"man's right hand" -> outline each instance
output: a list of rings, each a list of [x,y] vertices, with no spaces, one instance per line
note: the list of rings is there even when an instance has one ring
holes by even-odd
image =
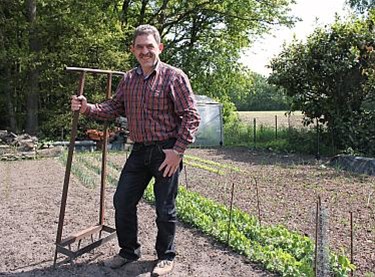
[[[87,100],[83,95],[79,96],[73,95],[71,101],[71,110],[74,111],[80,111],[80,113],[84,113],[86,110],[88,105]]]

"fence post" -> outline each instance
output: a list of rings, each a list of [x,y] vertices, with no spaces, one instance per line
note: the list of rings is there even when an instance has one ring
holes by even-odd
[[[330,267],[329,262],[329,250],[328,227],[328,209],[322,206],[321,204],[320,195],[318,201],[317,207],[316,238],[315,246],[316,244],[315,255],[315,277],[322,277],[329,276]]]
[[[256,148],[256,118],[254,118],[253,121],[253,138],[254,148]]]
[[[318,118],[316,118],[316,122],[317,138],[317,148],[316,159],[319,160],[320,160],[320,131],[319,122]]]
[[[275,138],[277,141],[278,137],[278,119],[276,114],[275,116]]]
[[[320,196],[318,196],[318,199],[316,203],[316,209],[315,226],[315,250],[314,257],[315,255],[314,263],[315,277],[317,277],[318,258],[318,237],[319,219],[319,212],[321,203],[320,200]]]

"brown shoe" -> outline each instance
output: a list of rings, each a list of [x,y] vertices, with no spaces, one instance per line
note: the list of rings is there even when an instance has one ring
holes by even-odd
[[[158,260],[158,261],[154,268],[152,272],[152,276],[163,276],[169,273],[173,270],[174,264],[174,262],[170,260]]]
[[[118,254],[114,256],[111,259],[104,261],[104,266],[114,269],[117,269],[128,263],[135,261],[133,260],[127,259],[123,257]]]

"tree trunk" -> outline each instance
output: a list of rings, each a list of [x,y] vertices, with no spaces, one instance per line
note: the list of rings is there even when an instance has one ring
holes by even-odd
[[[34,136],[38,130],[38,106],[39,90],[38,86],[39,76],[39,72],[37,68],[29,65],[30,70],[27,79],[27,91],[28,89],[27,98],[27,111],[26,128],[26,132]],[[36,56],[39,50],[39,46],[35,27],[36,23],[36,4],[37,0],[26,0],[26,14],[27,20],[29,24],[29,40],[30,54]]]
[[[12,97],[10,81],[11,79],[10,69],[8,68],[4,68],[5,72],[4,77],[5,75],[3,86],[5,92],[6,100],[6,105],[8,118],[8,122],[10,130],[11,131],[15,133],[17,132],[17,127],[15,113],[13,102],[13,97]]]
[[[149,1],[147,0],[142,0],[142,4],[140,13],[138,23],[138,25],[144,24],[145,20],[145,18],[146,8]]]

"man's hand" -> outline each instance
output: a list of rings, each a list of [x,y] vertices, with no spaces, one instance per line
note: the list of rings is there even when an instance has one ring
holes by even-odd
[[[160,171],[164,170],[163,175],[163,177],[167,177],[166,176],[170,177],[179,169],[180,163],[182,158],[172,149],[164,149],[163,151],[165,154],[165,159],[159,168],[159,172]]]
[[[71,110],[74,111],[80,111],[80,113],[84,113],[86,110],[88,105],[87,100],[83,95],[79,96],[73,95],[71,101]]]

